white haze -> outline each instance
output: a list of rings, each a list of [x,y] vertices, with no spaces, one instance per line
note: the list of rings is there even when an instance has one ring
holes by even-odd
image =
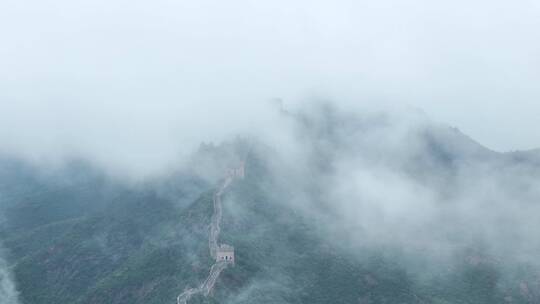
[[[15,287],[15,284],[12,278],[12,276],[8,269],[6,261],[0,256],[0,302],[3,304],[15,304],[19,303],[18,298],[18,293]],[[0,250],[1,252],[1,247]]]
[[[494,150],[536,149],[540,135],[540,5],[539,0],[413,1],[385,0],[349,1],[202,1],[4,0],[0,2],[0,152],[21,156],[39,163],[60,163],[66,158],[87,158],[118,175],[141,177],[159,173],[179,162],[202,141],[219,141],[242,133],[267,138],[290,157],[286,162],[302,164],[303,147],[289,136],[290,127],[278,119],[268,107],[268,101],[281,97],[288,106],[296,107],[313,98],[330,99],[344,107],[358,109],[388,108],[396,112],[409,107],[421,109],[435,120],[454,125]],[[417,229],[429,229],[439,216],[430,206],[439,194],[396,173],[389,167],[366,167],[365,159],[345,158],[336,164],[337,174],[329,178],[332,191],[328,195],[333,198],[347,225],[353,225],[369,211],[382,213],[389,224],[362,222],[374,238],[399,230],[392,240],[408,241]],[[478,233],[491,234],[501,217],[514,224],[516,248],[524,248],[539,226],[530,218],[539,211],[509,207],[503,181],[493,177],[479,184],[480,193],[464,187],[455,199],[454,220],[479,221]],[[376,147],[406,154],[401,127],[374,136],[384,135],[390,145]],[[15,302],[16,293],[5,264],[0,260],[0,296],[9,293]],[[482,220],[483,202],[490,199],[498,206]],[[508,239],[498,235],[487,235],[494,247]],[[533,242],[523,253],[537,252],[538,244]],[[420,234],[429,241],[420,245],[434,242],[433,234]],[[467,185],[469,175],[459,180]],[[489,175],[475,170],[481,178]],[[450,226],[442,225],[440,233]]]
[[[244,132],[268,131],[272,126],[264,103],[276,97],[282,98],[286,104],[297,104],[312,97],[329,98],[342,104],[366,107],[413,107],[425,110],[433,119],[457,126],[489,147],[498,150],[528,149],[538,147],[540,112],[540,55],[540,6],[538,0],[502,1],[453,1],[449,2],[380,0],[356,1],[168,1],[31,1],[5,0],[0,5],[0,150],[48,162],[82,155],[117,171],[138,175],[145,175],[161,171],[202,141],[215,141]]]
[[[283,202],[298,207],[315,217],[328,218],[323,221],[329,240],[354,247],[393,246],[413,256],[435,259],[438,263],[451,261],[468,248],[483,248],[479,255],[484,259],[494,259],[509,265],[522,263],[540,268],[537,258],[540,254],[539,230],[540,166],[531,162],[520,163],[511,159],[508,154],[495,153],[482,147],[456,130],[434,123],[418,112],[387,112],[383,114],[350,111],[348,107],[339,109],[317,105],[313,105],[280,120],[280,127],[273,132],[282,134],[268,141],[274,152],[264,155],[270,161],[276,177],[289,196]],[[455,161],[440,161],[424,135],[426,131],[435,135],[436,149],[448,149]],[[322,211],[317,208],[317,201],[322,201]],[[305,120],[293,118],[299,112]]]

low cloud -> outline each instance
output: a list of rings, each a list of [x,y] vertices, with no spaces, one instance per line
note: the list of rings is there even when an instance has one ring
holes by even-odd
[[[515,160],[514,155],[494,152],[475,142],[458,130],[432,122],[422,114],[414,111],[395,113],[384,112],[368,114],[346,111],[327,104],[314,106],[306,110],[289,113],[282,124],[291,126],[283,135],[290,144],[282,145],[278,142],[268,143],[275,150],[267,155],[276,176],[288,197],[286,203],[301,209],[312,216],[324,219],[330,241],[358,248],[391,247],[401,250],[409,257],[434,260],[440,265],[454,261],[456,257],[474,247],[477,256],[509,265],[526,265],[540,267],[536,258],[540,252],[540,243],[536,235],[540,228],[535,215],[540,213],[538,182],[540,170],[533,162],[525,163]]]
[[[0,303],[5,304],[19,304],[18,293],[16,289],[16,286],[11,273],[5,260],[2,256],[2,251],[0,247]]]
[[[345,0],[330,3],[314,1],[258,3],[242,0],[220,3],[205,0],[195,4],[157,0],[153,2],[99,1],[78,4],[66,0],[19,2],[10,0],[0,3],[0,33],[4,39],[0,59],[0,151],[20,155],[42,162],[83,155],[110,169],[136,175],[152,174],[163,170],[194,149],[202,141],[219,141],[238,133],[257,131],[271,132],[275,125],[263,123],[272,118],[267,116],[266,102],[280,96],[290,107],[312,97],[330,97],[342,106],[384,104],[390,107],[415,107],[423,109],[437,120],[458,126],[488,146],[501,150],[537,147],[539,106],[538,73],[538,31],[540,11],[533,1],[456,1],[444,4],[421,0],[404,3],[394,0],[357,2]]]

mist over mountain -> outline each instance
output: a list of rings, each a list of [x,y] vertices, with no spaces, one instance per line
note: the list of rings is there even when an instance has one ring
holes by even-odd
[[[330,103],[318,102],[299,109],[274,108],[274,127],[268,136],[240,137],[219,143],[202,143],[194,153],[162,174],[136,181],[109,174],[103,168],[84,159],[72,160],[52,167],[8,156],[2,158],[0,171],[3,257],[2,270],[2,299],[6,303],[173,303],[180,292],[203,281],[213,261],[208,251],[208,228],[212,215],[212,194],[229,169],[245,162],[245,177],[234,181],[224,197],[220,241],[235,246],[236,264],[224,270],[209,297],[195,296],[189,301],[197,303],[537,303],[540,299],[538,213],[540,165],[537,151],[501,153],[487,149],[455,128],[433,122],[421,112],[358,112]]]
[[[0,304],[266,304],[397,304],[540,304],[540,85],[540,2],[536,0],[456,0],[443,2],[427,0],[168,1],[108,0],[1,0],[0,9]]]

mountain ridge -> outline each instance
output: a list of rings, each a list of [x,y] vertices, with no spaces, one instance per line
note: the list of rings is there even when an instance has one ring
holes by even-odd
[[[208,226],[212,212],[212,197],[218,176],[244,157],[248,145],[251,151],[245,160],[245,179],[233,182],[223,198],[222,242],[235,245],[236,264],[222,273],[210,298],[194,296],[190,303],[434,303],[534,303],[540,299],[540,277],[534,273],[535,265],[515,258],[504,259],[506,252],[496,250],[491,240],[478,241],[485,237],[481,229],[466,232],[443,222],[456,219],[466,230],[480,220],[488,226],[490,215],[480,218],[462,218],[461,210],[484,204],[495,210],[499,207],[487,193],[493,192],[493,186],[504,186],[495,195],[513,198],[516,209],[533,207],[536,196],[529,178],[538,172],[532,152],[500,153],[489,150],[455,129],[434,125],[405,128],[386,119],[380,123],[349,122],[349,118],[336,111],[330,120],[323,115],[307,116],[296,123],[291,134],[302,148],[301,159],[290,158],[281,148],[258,141],[241,139],[220,145],[203,145],[193,160],[194,167],[145,183],[143,187],[118,183],[92,168],[79,166],[45,179],[24,164],[9,160],[0,162],[0,203],[5,216],[0,234],[9,253],[6,257],[14,274],[22,304],[39,303],[173,303],[183,286],[196,286],[205,279],[213,260],[208,252]],[[436,222],[417,213],[440,208],[446,215]],[[452,247],[456,248],[441,257],[433,256],[433,251]],[[401,191],[398,197],[389,194],[390,190]],[[412,232],[417,238],[403,241]],[[510,187],[506,179],[516,179]],[[84,185],[91,185],[83,196]],[[401,209],[400,202],[410,204]],[[534,253],[536,248],[524,248]]]

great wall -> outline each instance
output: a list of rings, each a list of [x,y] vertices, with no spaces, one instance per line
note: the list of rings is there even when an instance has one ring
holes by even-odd
[[[239,167],[228,171],[226,176],[213,196],[213,201],[214,211],[209,228],[209,248],[211,257],[215,259],[215,263],[211,266],[209,274],[204,282],[200,284],[198,288],[186,288],[177,298],[177,304],[187,304],[187,303],[191,297],[197,294],[201,294],[206,297],[210,294],[221,272],[229,266],[234,264],[235,259],[234,254],[234,247],[224,244],[219,245],[218,240],[221,230],[220,226],[222,217],[222,202],[221,197],[225,191],[236,178],[244,178],[244,163],[242,162]]]

